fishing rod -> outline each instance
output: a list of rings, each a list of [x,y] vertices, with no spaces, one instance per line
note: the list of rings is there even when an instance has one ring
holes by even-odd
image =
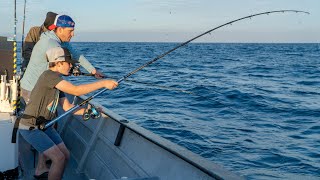
[[[194,95],[194,93],[189,91],[178,89],[180,88],[174,88],[166,86],[157,85],[150,83],[142,82],[140,81],[124,79],[126,80],[123,80],[130,83],[141,84],[154,87],[163,89],[176,91],[188,94]],[[80,76],[89,76],[93,77],[96,75],[89,73],[85,73],[81,72],[80,67],[80,65],[74,65],[69,72],[69,75]],[[114,79],[116,78],[109,76],[104,76],[106,75],[99,77],[101,78],[105,78]]]
[[[16,13],[17,15],[16,10],[16,0],[14,2],[14,38],[13,36],[15,43],[16,41],[16,34],[17,36],[16,32],[17,22],[17,18]]]
[[[223,27],[242,20],[246,19],[250,19],[253,17],[263,15],[267,15],[275,13],[290,13],[288,12],[301,13],[310,14],[309,12],[297,10],[278,10],[274,11],[270,11],[254,14],[230,21],[226,23],[209,30],[185,42],[180,44],[168,51],[160,55],[155,58],[132,71],[118,80],[116,81],[119,83],[126,79],[137,72],[149,65],[164,57],[165,56],[179,48],[184,46],[193,41],[205,35]],[[39,125],[39,129],[43,130],[51,126],[56,122],[60,120],[80,107],[86,104],[91,100],[97,96],[98,96],[107,90],[108,89],[104,89],[89,97],[79,104],[75,105],[75,106],[64,113],[60,116],[54,119],[47,123],[43,123]]]
[[[14,2],[14,29],[13,44],[13,61],[14,65],[12,66],[14,66],[13,73],[15,76],[17,73],[17,55],[16,57],[17,51],[17,38],[16,40],[17,32],[17,5],[16,0]]]
[[[154,83],[149,83],[130,79],[126,79],[123,81],[130,83],[141,85],[145,85],[152,88],[164,89],[165,90],[174,91],[191,95],[197,97],[199,97],[207,99],[209,98],[204,96],[203,96],[197,93],[195,93],[191,91],[181,89],[167,86],[152,84]],[[233,108],[215,99],[211,98],[208,99],[210,100],[211,100],[218,103],[223,105],[232,111],[240,115],[243,119],[247,119],[244,115]],[[75,71],[75,76],[81,76],[79,75],[86,76],[95,76],[94,74],[88,73],[84,73],[80,71],[77,67],[81,68],[79,67],[81,66],[76,66]],[[114,79],[116,78],[108,76],[104,76],[100,78],[107,78]],[[213,90],[216,93],[221,95],[225,95],[221,93]]]
[[[133,83],[136,84],[145,85],[157,88],[163,89],[176,91],[188,94],[195,95],[196,95],[196,94],[190,91],[184,90],[177,88],[175,88],[167,86],[158,85],[150,83],[139,81],[134,80],[130,79],[130,80],[128,79],[123,80],[129,83]],[[78,75],[87,76],[95,76],[94,74],[86,73],[81,73]],[[101,78],[106,78],[115,79],[114,77],[104,76]]]
[[[24,0],[24,14],[23,18],[22,31],[21,47],[21,59],[20,63],[21,61],[20,67],[21,65],[20,69],[22,73],[23,70],[22,69],[22,64],[24,60],[23,56],[24,42],[25,27],[26,11],[26,0]]]

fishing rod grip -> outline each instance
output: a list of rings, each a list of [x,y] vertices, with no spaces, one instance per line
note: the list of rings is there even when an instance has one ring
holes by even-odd
[[[51,126],[56,122],[60,120],[69,114],[76,110],[83,105],[87,104],[88,102],[97,96],[101,94],[107,90],[109,89],[106,88],[102,90],[86,99],[82,102],[83,103],[78,104],[67,111],[58,117],[50,121],[49,123],[45,124],[41,124],[39,127],[40,130],[44,130]]]

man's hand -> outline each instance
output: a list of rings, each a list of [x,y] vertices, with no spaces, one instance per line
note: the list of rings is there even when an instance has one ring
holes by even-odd
[[[95,69],[90,73],[94,74],[95,78],[100,79],[105,77],[105,75],[104,74],[100,72]]]

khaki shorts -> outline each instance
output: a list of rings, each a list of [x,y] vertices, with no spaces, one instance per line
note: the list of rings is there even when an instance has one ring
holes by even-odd
[[[22,88],[21,89],[21,96],[26,104],[28,104],[30,100],[30,98],[31,92],[26,90]]]

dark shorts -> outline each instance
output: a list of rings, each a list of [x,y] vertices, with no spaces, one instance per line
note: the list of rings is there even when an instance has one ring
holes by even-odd
[[[42,153],[50,148],[63,142],[60,136],[56,130],[52,127],[49,127],[49,128],[44,131],[43,131],[36,129],[32,130],[28,130],[20,129],[19,131],[23,138],[29,143],[38,151],[41,153]]]

